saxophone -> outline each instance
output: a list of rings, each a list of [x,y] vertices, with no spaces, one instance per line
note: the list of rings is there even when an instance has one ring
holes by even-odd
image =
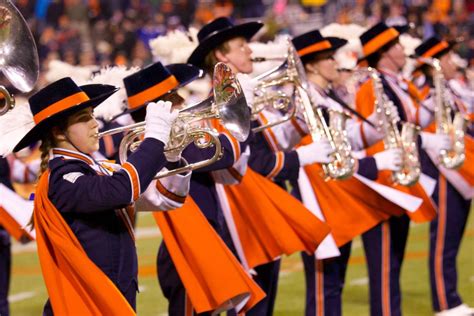
[[[439,134],[448,135],[452,141],[452,145],[450,149],[446,150],[444,149],[440,151],[439,156],[440,163],[445,167],[451,169],[455,169],[461,167],[465,159],[465,146],[464,137],[467,129],[468,121],[462,113],[458,111],[454,112],[454,119],[452,113],[453,109],[447,100],[446,93],[446,80],[442,72],[439,60],[435,58],[421,58],[422,61],[430,65],[434,69],[433,84],[434,82],[435,114],[436,133]]]
[[[398,120],[392,119],[392,114],[393,102],[384,94],[382,82],[379,73],[373,67],[368,67],[367,70],[372,80],[375,96],[375,108],[379,119],[378,126],[378,130],[384,132],[384,145],[385,149],[401,148],[403,154],[402,159],[402,167],[400,171],[393,171],[392,178],[395,183],[406,186],[411,186],[417,182],[421,174],[421,170],[417,145],[417,137],[421,129],[414,124],[407,122],[403,123],[401,133],[397,127]]]
[[[351,117],[347,112],[329,109],[329,125],[326,121],[321,107],[314,106],[308,94],[309,84],[304,87],[299,86],[296,91],[297,95],[297,103],[301,108],[313,141],[317,141],[324,137],[327,138],[331,146],[334,150],[333,156],[334,160],[329,163],[322,164],[325,181],[332,179],[339,180],[345,179],[352,176],[355,171],[356,164],[355,160],[352,156],[351,146],[346,131],[346,120]]]

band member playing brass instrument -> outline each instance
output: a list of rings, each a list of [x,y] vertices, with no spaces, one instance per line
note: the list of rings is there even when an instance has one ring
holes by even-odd
[[[430,249],[429,262],[432,305],[436,315],[469,315],[473,313],[473,309],[464,304],[458,292],[457,285],[457,266],[456,261],[471,206],[473,178],[472,155],[472,129],[468,129],[468,124],[472,119],[472,104],[465,103],[458,93],[452,87],[456,69],[452,61],[452,52],[453,44],[447,42],[436,37],[432,37],[427,39],[415,48],[415,57],[418,61],[417,74],[419,83],[424,82],[419,88],[425,92],[425,98],[431,100],[429,108],[434,112],[435,122],[425,130],[429,132],[434,132],[450,139],[449,147],[426,150],[422,164],[423,172],[436,180],[436,186],[432,197],[438,208],[438,215],[430,224]]]
[[[217,194],[225,219],[225,224],[231,232],[233,247],[243,266],[250,271],[256,271],[254,279],[268,296],[252,308],[247,314],[252,315],[270,315],[274,307],[280,260],[276,259],[282,255],[304,250],[312,254],[327,234],[327,226],[310,213],[302,204],[272,182],[274,175],[285,177],[287,171],[294,173],[294,166],[299,166],[297,152],[288,153],[259,150],[258,146],[266,146],[261,140],[263,136],[261,132],[254,132],[254,137],[250,142],[250,152],[243,152],[230,168],[213,172]],[[255,104],[260,102],[259,97],[266,98],[261,94],[254,96],[257,86],[266,84],[265,79],[276,91],[278,84],[273,84],[286,76],[284,67],[277,73],[258,82],[247,75],[253,71],[252,52],[247,42],[263,25],[257,21],[234,26],[227,18],[219,18],[204,26],[198,34],[200,44],[188,60],[194,64],[210,70],[216,62],[225,62],[237,73],[250,108],[255,108]],[[252,167],[250,161],[259,161],[260,166],[254,165],[255,169],[247,167],[247,162]],[[256,122],[253,122],[253,130],[260,125]],[[255,201],[252,206],[248,203],[249,199]],[[290,66],[288,72],[295,69]],[[270,169],[276,170],[273,174]]]
[[[52,83],[36,93],[28,100],[36,126],[13,148],[17,151],[41,139],[42,158],[41,174],[35,195],[34,221],[37,237],[38,251],[49,298],[44,311],[45,315],[78,313],[85,314],[118,314],[135,315],[138,265],[134,239],[133,223],[134,203],[148,187],[154,176],[167,162],[162,149],[168,140],[171,124],[176,119],[176,113],[171,111],[170,104],[163,102],[150,106],[146,118],[145,140],[137,151],[122,166],[98,161],[90,155],[98,149],[98,125],[92,114],[92,109],[118,90],[112,85],[87,85],[79,87],[68,77]]]

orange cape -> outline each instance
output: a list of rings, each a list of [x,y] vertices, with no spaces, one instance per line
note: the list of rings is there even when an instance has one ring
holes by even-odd
[[[249,268],[253,268],[259,265],[270,262],[284,254],[288,255],[300,251],[304,251],[312,254],[330,231],[329,227],[314,215],[299,201],[270,180],[248,168],[240,183],[236,185],[225,185],[224,187],[237,231]]]
[[[135,315],[134,311],[125,298],[110,279],[90,260],[76,237],[59,212],[48,198],[49,171],[41,175],[36,191],[34,214],[34,219],[37,237],[38,253],[43,275],[53,310],[55,315]]]
[[[179,275],[193,306],[197,313],[212,311],[224,311],[236,305],[245,297],[250,298],[239,312],[245,312],[266,296],[247,273],[208,222],[192,198],[188,196],[183,207],[169,212],[153,212],[155,219],[163,235],[164,241]]]

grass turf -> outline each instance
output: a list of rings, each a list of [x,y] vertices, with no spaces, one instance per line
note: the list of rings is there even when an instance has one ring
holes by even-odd
[[[428,224],[411,226],[405,261],[402,272],[403,310],[405,315],[432,315],[429,286],[427,257],[428,253]],[[12,274],[10,290],[10,307],[11,315],[40,315],[47,295],[42,279],[41,272],[36,253],[31,246],[22,246],[15,244],[12,267]],[[167,306],[158,284],[156,276],[156,254],[161,239],[157,234],[153,234],[155,226],[154,221],[150,214],[141,214],[138,223],[141,230],[149,233],[141,236],[137,242],[139,261],[139,279],[141,291],[138,295],[138,315],[166,315]],[[299,253],[283,259],[275,311],[275,315],[303,315],[305,299],[305,285],[303,269]],[[360,240],[356,238],[354,242],[343,295],[343,305],[344,315],[368,315],[368,295],[367,276],[363,251]],[[474,220],[470,216],[458,259],[458,289],[466,304],[474,306]]]

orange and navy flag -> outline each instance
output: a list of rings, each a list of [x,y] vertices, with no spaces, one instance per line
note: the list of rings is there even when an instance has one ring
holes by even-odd
[[[183,207],[169,212],[153,212],[155,219],[162,233],[164,241],[194,309],[198,313],[224,310],[244,304],[238,312],[246,312],[265,297],[264,293],[247,273],[208,222],[197,205],[191,197],[187,197]]]
[[[89,258],[77,238],[59,212],[48,198],[48,191],[49,171],[41,175],[36,191],[34,213],[34,219],[37,239],[38,253],[43,275],[54,314],[59,315],[136,315],[136,313],[122,294],[113,283]]]

